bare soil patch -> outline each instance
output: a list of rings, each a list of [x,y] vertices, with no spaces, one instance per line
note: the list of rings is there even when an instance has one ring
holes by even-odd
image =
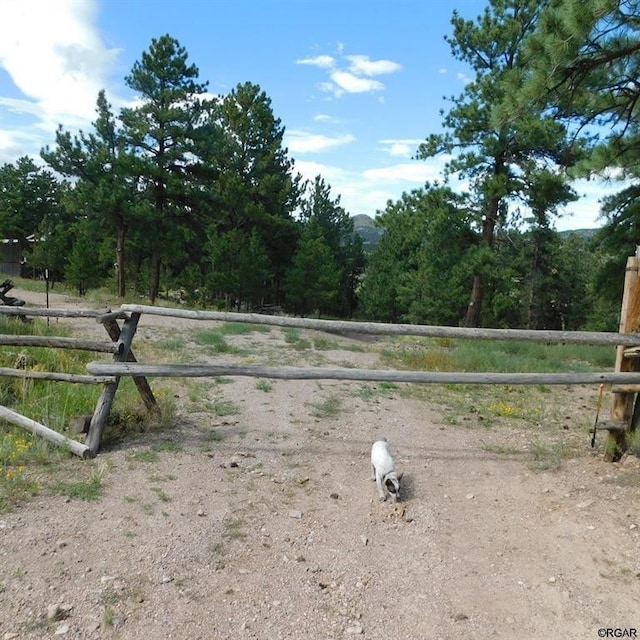
[[[334,639],[355,637],[408,639],[507,638],[598,638],[600,628],[640,629],[640,463],[634,456],[612,465],[590,450],[588,430],[593,421],[595,390],[576,387],[555,389],[542,399],[539,426],[523,421],[479,421],[477,407],[483,394],[344,382],[234,380],[150,381],[174,396],[177,411],[172,426],[106,447],[96,459],[69,465],[92,465],[103,474],[104,492],[96,502],[42,496],[0,516],[0,639],[25,638]],[[238,352],[213,356],[191,342],[194,322],[143,316],[136,342],[182,339],[181,355],[200,361],[224,358],[261,363],[297,363],[368,367],[378,365],[382,343],[362,343],[352,337],[300,332],[307,345],[295,348],[280,329],[227,337]],[[385,435],[405,476],[401,503],[379,503],[368,465],[371,443]],[[566,444],[572,453],[555,464],[537,464],[536,453],[545,444],[551,452]],[[100,327],[74,320],[79,329],[99,338]],[[504,389],[504,402],[511,402],[526,390]],[[67,307],[84,303],[64,298],[50,306]]]

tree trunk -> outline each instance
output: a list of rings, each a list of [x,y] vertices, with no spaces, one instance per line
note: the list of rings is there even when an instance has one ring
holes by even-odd
[[[159,292],[160,272],[160,258],[158,249],[154,248],[152,253],[151,260],[150,287],[150,299],[152,304],[154,304]]]
[[[116,270],[117,292],[117,296],[121,298],[125,297],[126,290],[125,285],[125,248],[126,226],[123,224],[119,224],[117,229],[116,248]]]
[[[484,274],[480,271],[474,274],[471,295],[464,321],[463,326],[472,328],[480,326],[480,319],[481,311],[484,295]],[[496,197],[490,199],[487,209],[487,213],[483,222],[483,228],[481,246],[493,247],[494,233],[500,200]],[[481,264],[480,269],[484,268]]]
[[[480,315],[483,296],[483,278],[481,274],[475,274],[473,280],[472,292],[463,324],[463,326],[471,328],[478,327],[480,323]]]
[[[480,317],[484,294],[484,284],[483,280],[484,276],[482,272],[484,268],[481,264],[479,271],[474,274],[471,296],[465,317],[463,322],[463,326],[468,327],[480,327]],[[499,195],[490,195],[487,199],[486,213],[483,221],[482,232],[481,246],[491,248],[493,245],[495,228],[498,218],[500,204],[502,197]],[[495,177],[503,175],[505,171],[504,160],[500,154],[495,160],[493,171],[493,176]]]

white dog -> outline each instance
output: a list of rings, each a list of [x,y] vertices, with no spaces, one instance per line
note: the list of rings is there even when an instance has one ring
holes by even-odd
[[[372,480],[376,481],[378,493],[380,501],[386,501],[387,497],[391,496],[394,502],[398,501],[400,489],[400,481],[403,474],[396,472],[394,462],[390,453],[387,441],[384,439],[375,442],[372,447],[371,454]]]

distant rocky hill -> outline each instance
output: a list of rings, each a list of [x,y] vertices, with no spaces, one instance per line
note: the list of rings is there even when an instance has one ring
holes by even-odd
[[[584,239],[587,240],[593,237],[600,229],[586,228],[584,229],[576,229],[561,231],[559,233],[561,237],[565,237],[569,235],[574,234],[578,235]]]
[[[382,234],[382,230],[374,225],[374,220],[369,216],[365,214],[359,214],[352,217],[354,224],[354,230],[362,238],[364,250],[368,252],[374,249],[378,243]]]

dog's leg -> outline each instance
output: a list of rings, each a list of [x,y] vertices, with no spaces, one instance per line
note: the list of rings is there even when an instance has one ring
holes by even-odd
[[[380,501],[386,501],[387,496],[386,495],[385,489],[382,482],[382,478],[379,476],[377,474],[375,479],[376,481],[379,498]]]
[[[371,468],[371,480],[374,481],[376,480],[376,472],[375,467],[372,463]]]

